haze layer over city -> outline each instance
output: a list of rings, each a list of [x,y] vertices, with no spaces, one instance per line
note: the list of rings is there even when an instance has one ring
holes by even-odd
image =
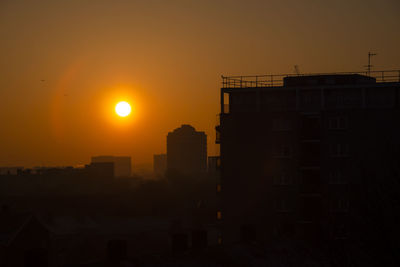
[[[295,64],[300,73],[350,71],[363,71],[370,51],[378,54],[372,58],[373,69],[392,69],[398,67],[400,39],[398,34],[400,3],[396,0],[282,1],[114,1],[0,1],[0,30],[2,37],[0,44],[0,98],[3,102],[0,106],[0,166],[74,166],[87,163],[92,155],[130,155],[134,166],[151,165],[153,153],[165,153],[166,133],[187,122],[208,134],[208,155],[216,155],[220,152],[214,141],[219,102],[220,75],[241,75],[295,73]],[[114,107],[118,101],[129,101],[132,106],[132,114],[126,118],[115,116]]]

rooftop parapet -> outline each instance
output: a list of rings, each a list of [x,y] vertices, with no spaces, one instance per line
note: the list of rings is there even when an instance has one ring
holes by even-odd
[[[347,72],[325,73],[295,74],[262,75],[246,76],[222,76],[222,88],[258,88],[269,87],[310,86],[333,85],[356,84],[366,84],[388,82],[400,82],[400,70],[386,70],[382,71],[360,72]]]

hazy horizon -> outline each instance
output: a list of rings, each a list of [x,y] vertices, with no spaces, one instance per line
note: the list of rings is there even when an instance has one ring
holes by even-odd
[[[398,32],[400,24],[400,2],[396,0],[277,1],[98,1],[94,3],[79,1],[0,1],[1,62],[0,91],[0,121],[2,125],[0,136],[0,166],[48,166],[75,165],[89,162],[92,155],[126,155],[132,157],[133,165],[150,165],[154,154],[166,153],[166,134],[182,124],[191,124],[198,131],[205,131],[208,139],[208,155],[216,155],[218,150],[215,141],[216,116],[219,112],[220,75],[242,75],[292,73],[296,64],[302,73],[350,71],[364,71],[369,51],[379,53],[371,60],[375,70],[400,69],[400,38]],[[133,105],[133,114],[126,118],[116,117],[113,108],[119,100],[126,100]]]

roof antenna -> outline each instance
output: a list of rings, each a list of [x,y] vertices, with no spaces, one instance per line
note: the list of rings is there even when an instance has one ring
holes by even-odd
[[[372,65],[371,64],[371,57],[376,55],[378,54],[374,53],[368,52],[368,65],[364,66],[367,68],[367,75],[370,76],[371,68],[372,67],[374,66]]]
[[[294,72],[299,76],[300,75],[300,71],[298,65],[294,65]]]

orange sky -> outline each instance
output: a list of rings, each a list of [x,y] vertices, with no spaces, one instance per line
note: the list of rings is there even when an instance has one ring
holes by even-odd
[[[232,1],[164,1],[71,1],[34,1],[0,0],[0,7],[0,124],[0,166],[75,165],[89,162],[90,156],[106,154],[132,156],[133,164],[151,163],[153,154],[166,152],[166,134],[183,123],[191,124],[198,130],[204,130],[208,136],[210,155],[218,153],[214,143],[216,118],[218,112],[220,75],[239,74],[292,73],[295,65],[303,72],[360,71],[365,66],[369,49],[380,54],[372,59],[376,69],[400,69],[400,2],[396,0],[352,0],[320,1],[314,0]],[[134,106],[133,116],[124,119],[115,117],[114,106],[118,100],[129,100]]]

